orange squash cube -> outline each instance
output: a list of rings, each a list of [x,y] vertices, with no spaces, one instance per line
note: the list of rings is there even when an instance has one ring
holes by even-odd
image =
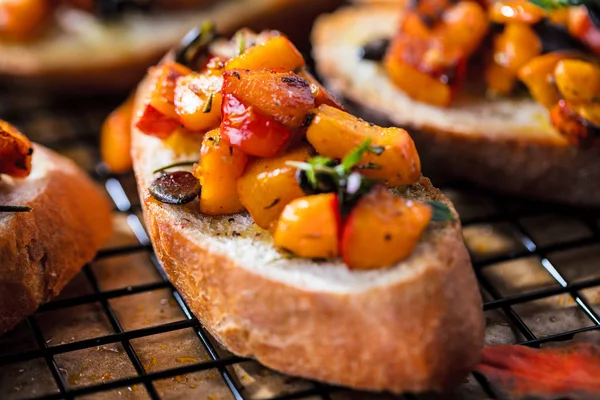
[[[341,239],[341,251],[342,259],[350,269],[368,270],[391,266],[409,256],[413,251],[432,218],[432,210],[430,206],[395,196],[382,186],[376,186],[371,192],[360,199],[349,215],[344,226]]]
[[[205,132],[219,126],[221,119],[221,112],[222,96],[221,91],[223,79],[219,74],[213,74],[209,72],[199,74],[193,74],[181,77],[177,80],[174,97],[175,110],[182,125],[191,131],[200,132]]]
[[[600,67],[589,62],[581,60],[571,59],[557,61],[554,71],[554,76],[558,90],[566,101],[573,104],[584,103],[600,102]]]
[[[109,115],[104,122],[101,131],[100,152],[104,162],[112,172],[117,173],[125,172],[130,169],[132,165],[131,150],[131,124],[134,102],[134,96],[130,96],[127,100]]]
[[[528,24],[514,22],[507,24],[503,33],[497,36],[494,41],[494,61],[499,65],[506,68],[516,76],[520,68],[535,57],[541,54],[542,48],[541,42],[534,30]]]
[[[178,78],[191,74],[192,70],[178,63],[172,62],[167,62],[151,69],[150,74],[152,80],[148,104],[164,115],[173,119],[178,120],[178,115],[175,110],[174,100],[176,83]]]
[[[249,162],[242,177],[238,181],[238,193],[240,201],[258,226],[264,229],[270,229],[277,220],[286,205],[294,199],[305,196],[296,179],[296,169],[287,165],[286,161],[307,161],[311,156],[311,148],[305,145],[273,158],[257,158]]]
[[[336,159],[341,159],[370,137],[373,146],[381,146],[385,149],[382,154],[378,155],[369,152],[363,156],[361,162],[366,163],[370,162],[378,165],[381,169],[365,169],[360,172],[367,177],[385,180],[389,186],[401,186],[415,183],[421,177],[421,168],[419,156],[413,141],[405,130],[398,128],[384,128],[370,124],[347,113],[326,105],[321,105],[316,111],[313,120],[306,133],[307,139],[320,155]]]
[[[298,198],[286,205],[277,223],[273,237],[276,246],[287,250],[300,257],[324,259],[338,257],[339,238],[341,220],[338,197],[335,193],[327,193]]]
[[[492,2],[492,3],[488,10],[488,13],[490,21],[501,24],[506,24],[512,22],[518,22],[530,24],[534,24],[542,20],[548,13],[542,8],[527,0],[498,0]]]
[[[215,215],[233,214],[243,211],[244,207],[239,200],[237,189],[237,181],[242,175],[248,159],[244,153],[231,146],[220,138],[218,128],[204,135],[201,148],[201,158],[194,171],[194,175],[199,179],[202,186],[200,197],[200,212],[204,214]]]
[[[31,162],[33,150],[30,140],[20,132],[12,125],[4,121],[0,120],[0,174],[6,174],[13,177],[20,178],[26,177],[30,174],[32,166]]]
[[[13,1],[0,1],[0,37],[8,38],[12,40],[21,40],[29,38],[36,33],[45,20],[51,13],[51,3],[47,0],[23,0]]]
[[[277,36],[266,40],[264,43],[260,43],[248,49],[242,54],[228,61],[225,66],[225,70],[242,69],[259,70],[266,69],[281,68],[286,71],[292,71],[305,65],[304,59],[302,55],[292,43],[285,36]]]

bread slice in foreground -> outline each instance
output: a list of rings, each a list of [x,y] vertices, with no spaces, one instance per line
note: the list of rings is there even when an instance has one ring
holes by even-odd
[[[349,7],[319,18],[315,25],[312,36],[314,55],[319,73],[331,88],[376,118],[384,118],[389,124],[407,127],[416,144],[422,159],[425,172],[432,176],[440,174],[466,179],[488,188],[513,194],[547,200],[587,206],[600,206],[600,148],[584,149],[570,146],[560,134],[552,128],[545,108],[530,99],[487,100],[480,96],[466,95],[459,97],[450,108],[441,108],[417,102],[409,98],[393,85],[380,63],[360,59],[360,48],[370,40],[394,36],[401,13],[401,6],[387,6],[379,4]]]
[[[157,138],[145,135],[133,126],[133,163],[147,227],[157,255],[169,277],[195,314],[214,337],[234,354],[253,357],[265,365],[285,373],[363,389],[394,391],[438,391],[457,385],[477,363],[483,342],[482,302],[458,221],[432,224],[409,259],[387,269],[368,271],[349,271],[341,261],[317,263],[307,259],[288,259],[276,250],[270,234],[256,227],[247,214],[213,217],[199,214],[197,201],[182,207],[160,203],[149,195],[149,187],[156,176],[152,171],[177,161],[198,159],[200,145],[191,143],[187,154],[177,153]],[[415,199],[442,201],[453,207],[444,196],[424,177],[419,183],[404,190],[405,195]],[[140,108],[148,89],[148,79],[138,88],[136,109]]]
[[[343,0],[216,0],[201,8],[188,10],[157,13],[152,15],[129,15],[112,24],[100,23],[97,18],[76,10],[59,13],[62,28],[56,27],[51,32],[28,44],[0,42],[0,76],[12,83],[16,82],[22,85],[41,86],[52,90],[87,91],[91,90],[101,92],[131,89],[143,76],[147,67],[156,63],[168,49],[178,43],[188,30],[200,26],[206,19],[216,23],[219,32],[228,35],[245,26],[258,30],[265,28],[280,29],[293,38],[300,37],[304,40],[308,37],[313,19],[322,12],[333,10]]]
[[[0,334],[4,333],[33,312],[43,303],[56,296],[62,289],[79,271],[83,265],[91,260],[98,249],[109,236],[111,229],[110,207],[106,199],[90,178],[71,161],[37,144],[34,148],[32,172],[26,179],[12,179],[4,175],[0,184],[0,205],[15,205],[32,207],[32,211],[27,213],[0,213]]]

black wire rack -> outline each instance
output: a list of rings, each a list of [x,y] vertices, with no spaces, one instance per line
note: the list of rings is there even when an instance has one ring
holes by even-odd
[[[176,396],[162,393],[157,382],[179,379],[203,371],[212,371],[227,393],[221,397],[206,396],[210,400],[222,397],[238,399],[252,398],[234,367],[251,361],[228,353],[215,342],[192,314],[185,302],[168,280],[155,256],[145,229],[132,174],[114,176],[105,174],[97,166],[100,160],[97,149],[98,133],[102,120],[123,98],[54,99],[35,94],[9,94],[5,90],[0,103],[0,117],[17,125],[34,140],[76,159],[106,190],[114,202],[114,217],[125,221],[135,240],[102,249],[92,263],[86,265],[70,287],[75,287],[76,295],[60,297],[44,305],[14,332],[0,339],[0,398],[72,399],[103,394],[110,398],[137,390],[141,398],[199,398],[193,394]],[[484,309],[488,318],[487,343],[497,343],[499,331],[507,333],[499,341],[538,347],[548,342],[569,340],[577,334],[600,329],[599,309],[596,289],[600,289],[600,212],[532,202],[488,193],[464,184],[453,183],[442,186],[443,191],[454,200],[461,214],[467,242],[472,253],[474,267],[485,300]],[[148,360],[140,355],[138,340],[181,331],[193,332],[193,339],[207,356],[203,359],[186,359],[184,363],[160,370],[148,368]],[[76,358],[79,351],[115,346],[130,369],[128,375],[107,379],[103,376],[83,386],[66,371],[63,358],[70,355]],[[83,337],[72,337],[57,344],[49,340],[46,331],[56,312],[75,314],[77,309],[92,304],[98,306],[109,329]],[[131,255],[146,257],[157,279],[112,287],[104,285],[97,264]],[[178,317],[149,324],[132,326],[124,319],[121,305],[157,291],[169,296],[170,306],[178,310]],[[269,399],[340,399],[346,397],[373,398],[373,394],[358,393],[314,382],[304,382],[297,391],[289,389],[270,395]],[[7,381],[23,372],[22,364],[36,362],[51,374],[46,380],[36,376],[44,384],[27,391]],[[496,398],[482,379],[471,376],[471,398]],[[492,245],[477,243],[491,233],[500,235],[503,240],[492,239]],[[542,313],[528,309],[529,304],[545,304]],[[125,273],[128,266],[122,267],[118,274]],[[408,394],[402,398],[419,398]],[[454,398],[462,398],[459,392]]]

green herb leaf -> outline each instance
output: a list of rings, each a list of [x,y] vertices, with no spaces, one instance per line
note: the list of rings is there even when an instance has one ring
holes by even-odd
[[[207,100],[206,101],[202,110],[203,113],[210,113],[212,109],[212,106],[214,94],[211,92]]]
[[[235,35],[237,46],[235,56],[243,55],[246,49],[246,39],[243,31],[237,31]]]
[[[32,208],[28,206],[8,206],[0,205],[0,212],[13,212],[17,213],[22,212],[29,212],[33,209]]]
[[[367,152],[370,147],[371,140],[372,139],[368,138],[351,152],[344,157],[340,165],[342,171],[347,172],[351,170],[355,166],[359,163],[364,154]]]
[[[154,173],[158,173],[172,168],[184,166],[193,166],[198,161],[183,161],[179,162],[176,162],[157,169],[152,172]]]
[[[453,214],[449,207],[444,203],[435,201],[427,202],[432,208],[432,221],[449,221],[455,219]]]

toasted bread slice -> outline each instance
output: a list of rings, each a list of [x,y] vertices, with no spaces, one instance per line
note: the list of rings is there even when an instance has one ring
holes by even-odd
[[[200,215],[197,201],[182,207],[160,203],[149,195],[149,187],[156,176],[152,171],[178,161],[199,159],[199,144],[187,146],[192,151],[184,154],[154,137],[145,135],[133,126],[132,137],[133,164],[147,227],[157,255],[169,277],[202,323],[218,341],[235,354],[253,357],[265,365],[285,373],[363,389],[394,391],[438,391],[457,385],[477,363],[483,340],[482,302],[458,221],[433,223],[409,258],[389,268],[371,271],[350,271],[340,260],[317,263],[309,259],[287,258],[275,248],[270,234],[258,228],[247,214],[217,217]],[[413,199],[442,201],[452,207],[451,203],[424,177],[419,183],[402,191]],[[138,89],[135,107],[139,110],[148,91],[148,79]]]
[[[11,43],[0,41],[0,76],[9,77],[8,81],[37,87],[41,86],[52,90],[87,91],[91,90],[104,92],[131,88],[142,78],[147,67],[156,63],[165,52],[179,41],[187,31],[199,25],[206,20],[214,21],[220,33],[228,35],[240,27],[247,26],[254,29],[279,28],[294,39],[299,37],[306,41],[313,19],[321,12],[330,11],[343,0],[322,0],[316,1],[294,0],[216,0],[199,9],[166,12],[149,15],[127,15],[119,21],[111,23],[102,23],[96,18],[83,12],[71,9],[57,11],[59,24],[50,32],[29,43]]]
[[[400,6],[387,6],[379,4],[348,7],[319,18],[315,25],[312,36],[314,55],[319,73],[332,88],[376,119],[385,119],[390,124],[408,127],[422,158],[425,172],[433,176],[441,174],[472,181],[482,186],[508,193],[540,199],[587,206],[600,206],[600,148],[583,149],[572,146],[551,126],[547,110],[530,99],[485,99],[481,96],[462,95],[448,108],[440,108],[412,100],[393,85],[382,66],[378,63],[361,59],[360,51],[362,46],[373,39],[390,37],[395,33],[401,10]]]
[[[108,237],[111,230],[110,207],[106,198],[91,180],[71,161],[41,146],[34,146],[32,173],[25,179],[13,179],[4,175],[0,183],[0,205],[30,206],[33,211],[26,213],[0,213],[0,335],[34,312],[41,304],[57,295],[62,289],[79,271],[84,264],[92,259],[97,250]]]

